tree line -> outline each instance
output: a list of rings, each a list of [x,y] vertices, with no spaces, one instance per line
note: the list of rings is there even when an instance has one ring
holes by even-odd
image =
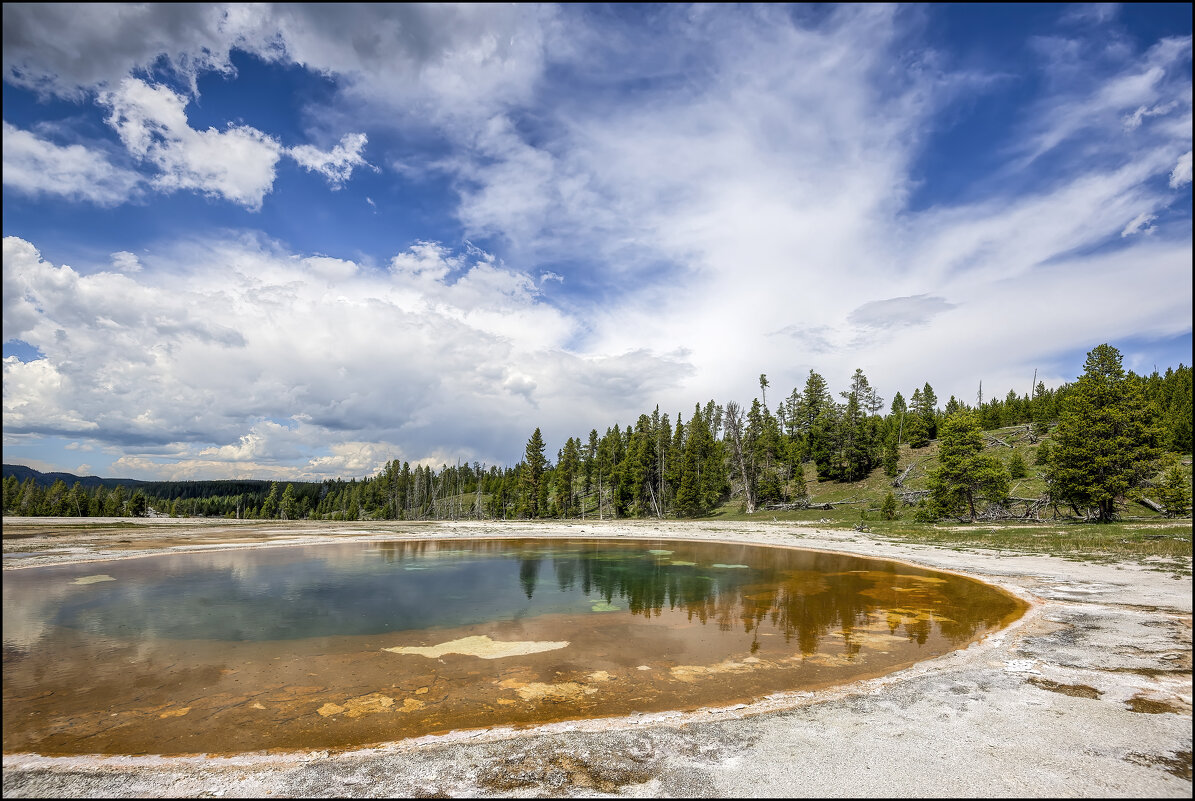
[[[804,466],[812,463],[819,481],[858,482],[880,469],[891,478],[900,473],[900,446],[921,450],[937,439],[939,464],[916,514],[921,519],[974,519],[987,507],[1008,502],[1009,481],[1027,466],[985,455],[982,432],[1022,424],[1037,436],[1051,435],[1037,450],[1051,502],[1090,519],[1109,520],[1116,515],[1116,503],[1157,474],[1163,455],[1192,453],[1192,373],[1185,365],[1141,377],[1122,368],[1120,352],[1106,344],[1091,350],[1079,379],[1053,390],[1038,381],[1031,393],[985,398],[980,383],[974,405],[951,396],[943,405],[928,381],[906,397],[898,390],[888,403],[859,368],[836,398],[824,377],[815,371],[772,408],[767,402],[767,374],[759,375],[759,395],[748,404],[707,402],[672,420],[657,407],[624,427],[617,423],[584,436],[569,436],[550,461],[541,429],[535,428],[517,465],[500,466],[466,462],[434,468],[390,460],[378,475],[359,480],[259,485],[252,491],[198,493],[191,485],[221,482],[174,482],[172,486],[69,488],[61,479],[48,488],[9,476],[2,487],[5,514],[91,516],[156,514],[264,519],[398,519],[691,518],[706,515],[730,501],[750,514],[765,506],[799,507],[809,499]],[[1189,481],[1174,463],[1158,493],[1171,513],[1189,505]],[[885,517],[896,501],[885,499]]]

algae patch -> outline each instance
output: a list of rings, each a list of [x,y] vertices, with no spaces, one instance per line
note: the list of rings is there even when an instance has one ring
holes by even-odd
[[[548,683],[534,682],[528,683],[505,682],[501,684],[508,689],[514,689],[521,699],[525,701],[545,701],[556,702],[575,701],[597,692],[597,689],[575,682]]]
[[[378,693],[372,693],[346,700],[343,705],[332,703],[326,703],[317,710],[317,714],[323,717],[328,717],[343,713],[346,717],[353,718],[361,717],[366,714],[384,712],[394,705],[394,698]],[[419,705],[416,709],[423,705],[418,702],[413,702]],[[401,711],[409,711],[405,709]]]
[[[486,659],[494,659],[561,649],[570,645],[569,641],[522,641],[498,642],[485,635],[475,635],[431,646],[410,646],[387,648],[381,649],[390,653],[418,655],[430,658],[438,658],[447,654],[458,654]]]
[[[703,677],[721,674],[743,673],[772,666],[755,657],[747,657],[741,660],[728,659],[716,664],[707,666],[697,665],[680,665],[671,668],[671,674],[675,679],[686,682],[694,682]]]

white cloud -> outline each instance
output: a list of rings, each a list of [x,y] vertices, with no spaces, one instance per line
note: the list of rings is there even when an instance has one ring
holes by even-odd
[[[283,150],[275,139],[251,127],[231,125],[223,132],[210,128],[201,132],[189,126],[186,114],[187,98],[163,86],[152,86],[139,79],[130,78],[121,82],[117,90],[100,93],[99,101],[110,110],[108,122],[117,132],[129,152],[158,169],[152,185],[162,190],[193,189],[258,210],[274,182],[276,164]]]
[[[59,195],[70,199],[87,201],[106,206],[124,203],[137,195],[140,176],[133,172],[114,166],[102,152],[77,144],[61,146],[40,138],[32,132],[19,129],[5,121],[3,125],[3,185],[33,195]]]
[[[359,268],[355,262],[323,256],[314,256],[302,259],[302,262],[313,274],[325,279],[332,283],[351,278],[358,274]]]
[[[955,306],[943,298],[926,294],[921,295],[893,298],[865,303],[848,314],[848,321],[856,325],[881,329],[891,329],[926,324],[934,317]]]
[[[1123,121],[1124,127],[1128,130],[1134,130],[1140,127],[1146,118],[1166,114],[1173,110],[1177,107],[1178,103],[1173,101],[1169,103],[1162,104],[1152,107],[1140,106],[1130,115],[1124,116]]]
[[[367,141],[365,134],[349,133],[328,153],[307,144],[285,149],[275,138],[247,125],[229,125],[224,131],[192,129],[187,117],[188,98],[162,85],[151,85],[137,78],[127,78],[115,90],[100,92],[98,101],[110,111],[106,121],[114,128],[130,154],[157,170],[150,184],[161,191],[194,190],[223,198],[256,211],[261,208],[265,195],[274,187],[277,162],[285,153],[308,170],[323,174],[336,189],[349,179],[356,166],[370,166],[360,154]]]
[[[140,272],[142,270],[142,266],[137,256],[131,252],[125,251],[120,251],[110,254],[112,266],[116,271],[128,274]]]
[[[1180,157],[1169,177],[1169,187],[1176,189],[1192,182],[1192,151],[1188,150],[1185,154]]]
[[[1188,37],[1162,39],[1138,58],[1127,52],[1117,70],[1111,77],[1091,69],[1094,60],[1077,41],[1062,64],[1058,62],[1053,41],[1045,58],[1053,62],[1050,70],[1066,77],[1056,89],[1041,100],[1022,141],[1022,167],[1081,135],[1086,137],[1087,158],[1100,151],[1115,153],[1141,147],[1143,141],[1155,146],[1160,141],[1172,143],[1178,138],[1190,139],[1191,95],[1189,72],[1192,39]],[[1124,133],[1135,134],[1135,138],[1125,139]]]
[[[223,41],[333,77],[340,93],[315,142],[376,125],[433,130],[449,155],[411,168],[389,153],[373,157],[413,177],[447,177],[462,194],[456,213],[466,233],[500,244],[505,261],[468,245],[464,253],[422,241],[376,268],[367,256],[351,262],[249,239],[176,245],[154,275],[93,273],[45,264],[27,241],[5,242],[4,327],[48,355],[40,374],[22,373],[10,394],[20,424],[34,431],[42,402],[55,431],[96,420],[107,440],[129,448],[128,469],[284,476],[361,467],[388,454],[410,459],[516,459],[531,428],[542,426],[549,441],[632,418],[654,405],[688,414],[694,399],[755,393],[761,371],[781,395],[816,368],[838,389],[861,366],[886,397],[930,380],[943,396],[973,397],[976,364],[1007,366],[981,376],[995,392],[1028,383],[1033,367],[1058,353],[1128,336],[1170,336],[1190,331],[1190,226],[1152,223],[1180,199],[1159,188],[1168,172],[1173,189],[1190,184],[1190,38],[1166,39],[1143,53],[1058,39],[1032,78],[1049,89],[1028,114],[982,200],[909,208],[928,134],[957,96],[996,78],[948,70],[908,35],[917,15],[899,7],[833,6],[813,24],[788,7],[662,7],[638,25],[567,6],[255,6],[251,20],[203,28],[217,69],[227,68]],[[125,146],[162,172],[160,188],[194,188],[256,209],[270,190],[277,158],[286,154],[337,184],[364,165],[364,134],[350,134],[331,150],[284,146],[254,129],[191,131],[184,96],[137,81],[108,80],[106,98]],[[539,290],[562,273],[570,282],[552,292],[566,310],[551,307]],[[570,259],[600,267],[574,281]],[[192,52],[181,33],[164,53]],[[71,75],[100,74],[98,60]],[[591,297],[564,290],[590,284]],[[91,42],[74,30],[63,41]]]
[[[1074,252],[1091,252],[1126,230],[1126,221],[1174,202],[1158,193],[1155,178],[1172,168],[1176,142],[1189,141],[1190,93],[1180,67],[1189,62],[1190,40],[1167,41],[1078,87],[1056,86],[1030,131],[1028,153],[1043,153],[1084,132],[1084,158],[1057,169],[1031,194],[994,187],[985,202],[907,210],[923,133],[962,87],[984,86],[984,76],[942,74],[929,54],[919,61],[908,54],[901,14],[892,8],[838,7],[815,27],[802,28],[782,9],[725,10],[705,6],[684,19],[668,18],[670,48],[650,65],[655,79],[607,104],[601,97],[562,103],[533,140],[521,132],[510,113],[492,117],[451,165],[466,185],[459,213],[468,231],[503,238],[520,261],[564,261],[578,253],[603,265],[597,277],[610,296],[583,309],[581,349],[590,354],[686,352],[674,384],[657,396],[666,409],[691,398],[755,393],[757,374],[766,370],[776,386],[801,384],[812,367],[838,386],[860,365],[889,393],[928,381],[972,396],[975,360],[961,357],[963,344],[988,353],[992,365],[1009,358],[988,348],[1008,314],[991,299],[1004,280],[1049,278],[1059,296],[1075,297],[1053,279],[1065,275],[1076,286],[1088,286]],[[1111,324],[1104,316],[1041,315],[1036,336],[1020,343],[1026,361],[1049,361],[1058,351],[1108,341]],[[586,52],[587,69],[609,76],[648,68],[619,30],[590,32],[604,45]],[[1143,299],[1141,309],[1120,311],[1116,328],[1130,318],[1144,330],[1181,331],[1190,319],[1167,298]],[[1132,140],[1126,141],[1122,115],[1144,107]],[[1147,238],[1126,240],[1125,270]],[[859,305],[876,297],[905,302],[901,308]],[[896,57],[916,66],[894,75],[888,68]],[[1168,255],[1190,253],[1188,241],[1169,244]]]
[[[68,431],[81,433],[98,431],[99,425],[70,403],[73,395],[82,388],[45,358],[22,363],[15,355],[3,359],[3,415],[5,427],[18,431],[24,428],[34,428],[45,433]]]
[[[513,4],[343,4],[336,6],[313,4],[5,4],[4,13],[3,79],[16,85],[78,99],[88,90],[112,88],[136,71],[159,66],[175,72],[195,92],[195,79],[205,71],[235,72],[229,53],[236,47],[266,59],[298,64],[349,82],[358,97],[384,100],[389,108],[411,109],[415,116],[484,116],[507,103],[529,98],[541,75],[546,50],[555,38],[556,9],[551,5]]]
[[[350,178],[354,167],[361,166],[371,167],[360,154],[368,141],[364,133],[350,133],[344,135],[340,143],[327,153],[309,145],[302,145],[291,148],[288,153],[294,160],[309,171],[314,171],[323,175],[334,188],[339,188]]]
[[[27,241],[7,236],[4,242],[4,339],[20,338],[45,352],[45,358],[25,365],[13,357],[5,362],[4,401],[6,433],[56,433],[119,447],[125,456],[111,467],[128,475],[302,477],[363,474],[390,457],[416,461],[440,455],[496,462],[509,459],[536,425],[565,432],[579,410],[596,427],[612,409],[641,409],[655,389],[675,375],[673,360],[646,353],[590,360],[567,352],[565,344],[573,335],[573,323],[539,299],[532,277],[505,267],[488,255],[465,257],[425,242],[395,257],[393,270],[363,269],[351,262],[318,256],[300,258],[254,239],[200,243],[155,250],[155,270],[131,274],[88,272],[50,264]],[[460,438],[446,446],[442,433],[451,427]]]
[[[247,45],[306,66],[310,69],[340,76],[347,84],[346,94],[367,106],[400,112],[409,121],[484,118],[511,103],[528,100],[539,80],[557,12],[551,5],[491,4],[465,5],[433,4],[344,4],[337,6],[296,4],[272,7],[266,33]]]
[[[1123,238],[1139,233],[1151,234],[1156,230],[1151,224],[1158,217],[1143,211],[1130,221],[1121,232],[1120,236]]]
[[[167,65],[192,85],[198,74],[210,70],[232,72],[229,52],[232,46],[246,37],[265,40],[266,33],[259,27],[268,8],[254,5],[188,4],[4,4],[3,15],[3,79],[15,85],[78,99],[88,90],[116,85],[135,69],[160,65],[162,55]]]

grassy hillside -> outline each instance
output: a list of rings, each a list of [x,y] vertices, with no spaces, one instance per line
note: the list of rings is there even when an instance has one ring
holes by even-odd
[[[915,507],[905,503],[899,504],[897,520],[882,520],[879,507],[888,491],[901,492],[892,487],[892,480],[880,468],[858,483],[818,481],[814,465],[806,464],[805,478],[813,503],[834,503],[834,509],[758,510],[752,516],[745,513],[737,496],[715,512],[711,519],[815,523],[823,527],[854,529],[862,526],[870,536],[957,548],[978,548],[1048,553],[1082,559],[1111,559],[1131,557],[1147,560],[1160,569],[1185,574],[1191,573],[1192,517],[1170,519],[1133,500],[1125,504],[1120,522],[1105,525],[1085,524],[1074,520],[1068,507],[1060,507],[1061,517],[1055,518],[1052,508],[1042,509],[1037,520],[931,524],[914,522]],[[1010,496],[1037,498],[1047,491],[1041,466],[1035,464],[1038,448],[1050,436],[1040,437],[1035,444],[1024,436],[1024,425],[989,432],[987,453],[996,455],[1007,464],[1013,453],[1018,451],[1029,467],[1029,476],[1011,481]],[[927,490],[929,473],[938,467],[938,441],[931,442],[927,447],[914,450],[903,444],[900,449],[899,471],[915,466],[904,481],[903,490]],[[1182,461],[1191,481],[1191,458]],[[997,437],[1012,447],[996,443]]]

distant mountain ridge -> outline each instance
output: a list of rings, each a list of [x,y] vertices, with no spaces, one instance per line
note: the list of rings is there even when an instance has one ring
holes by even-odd
[[[158,482],[152,482],[123,478],[104,478],[97,476],[79,476],[74,474],[62,472],[53,472],[45,473],[23,465],[3,464],[1,478],[5,479],[12,475],[21,483],[32,477],[39,486],[51,487],[56,481],[61,480],[69,486],[73,486],[77,482],[87,489],[92,489],[98,486],[113,488],[119,485],[127,486],[144,485]]]
[[[123,478],[107,478],[96,476],[81,476],[64,472],[42,472],[23,465],[3,464],[1,480],[7,479],[12,474],[20,484],[31,478],[39,486],[47,489],[60,479],[70,488],[77,482],[85,489],[90,491],[101,486],[109,490],[121,485],[128,489],[139,488],[149,494],[160,496],[166,499],[200,497],[209,497],[213,495],[234,495],[245,493],[266,493],[275,482],[283,486],[290,483],[297,489],[304,487],[320,487],[320,482],[276,482],[263,479],[177,480],[152,481]]]

